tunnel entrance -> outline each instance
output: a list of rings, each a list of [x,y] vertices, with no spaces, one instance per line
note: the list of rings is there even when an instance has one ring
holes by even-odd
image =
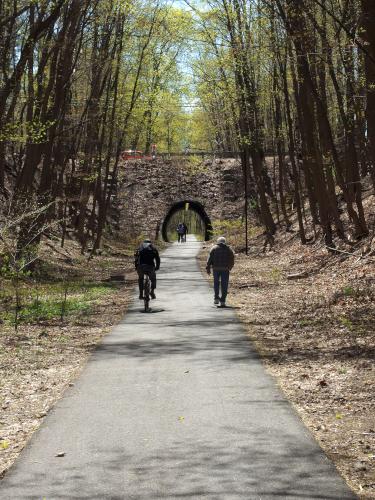
[[[173,241],[178,222],[185,222],[188,226],[190,234],[202,234],[202,239],[207,240],[211,239],[212,231],[212,223],[201,203],[189,200],[185,200],[176,203],[171,206],[164,220],[162,227],[162,237],[164,241]]]

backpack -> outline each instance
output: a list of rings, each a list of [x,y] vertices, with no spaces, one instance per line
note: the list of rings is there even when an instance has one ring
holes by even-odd
[[[149,246],[143,248],[141,247],[137,249],[134,255],[135,261],[134,261],[136,269],[137,268],[144,264],[147,265],[154,265],[153,261],[157,252],[153,246],[149,244]],[[140,263],[142,259],[143,263],[143,264]]]

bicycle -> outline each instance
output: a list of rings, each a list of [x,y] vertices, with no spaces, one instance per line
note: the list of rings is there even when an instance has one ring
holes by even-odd
[[[144,274],[143,282],[143,286],[144,306],[144,312],[147,312],[146,313],[151,311],[150,305],[151,295],[151,281],[150,277],[148,273]]]

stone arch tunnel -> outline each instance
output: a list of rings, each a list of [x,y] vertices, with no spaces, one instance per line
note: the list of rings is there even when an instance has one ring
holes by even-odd
[[[168,225],[170,221],[174,214],[182,210],[188,205],[189,209],[197,213],[203,222],[205,239],[206,241],[211,238],[212,230],[212,223],[209,216],[207,214],[204,206],[199,202],[191,200],[184,200],[172,204],[167,213],[162,223],[161,230],[161,235],[164,241],[168,241]]]
[[[191,210],[195,211],[202,219],[205,230],[205,239],[209,238],[214,221],[222,219],[237,219],[242,217],[244,212],[244,200],[242,170],[240,162],[235,159],[219,159],[206,161],[198,166],[178,161],[157,159],[152,161],[136,160],[124,162],[117,182],[115,199],[113,204],[114,208],[111,214],[111,225],[124,239],[135,238],[142,236],[154,239],[162,238],[168,240],[166,232],[168,222],[175,213],[180,210],[188,203]]]

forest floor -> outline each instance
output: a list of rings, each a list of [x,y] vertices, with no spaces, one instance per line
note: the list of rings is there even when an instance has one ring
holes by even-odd
[[[274,250],[263,253],[263,237],[254,238],[251,242],[250,256],[238,255],[231,279],[230,303],[238,308],[238,314],[262,358],[267,369],[275,378],[278,384],[295,407],[304,422],[352,488],[363,499],[375,498],[375,301],[375,257],[367,247],[367,256],[363,254],[363,245],[353,254],[329,255],[321,243],[301,247],[297,236],[285,233],[277,238]],[[208,250],[207,245],[200,256],[203,267]],[[290,279],[292,274],[300,276]]]
[[[0,478],[14,462],[36,429],[40,426],[48,412],[62,395],[67,387],[72,384],[85,365],[90,354],[114,325],[118,323],[125,313],[136,279],[133,267],[133,247],[112,243],[105,246],[103,254],[88,262],[86,257],[80,256],[79,245],[68,240],[64,249],[59,248],[59,243],[48,240],[43,243],[38,281],[26,280],[20,287],[22,306],[18,331],[14,327],[14,291],[8,282],[0,282]],[[110,276],[125,274],[125,283],[111,281]]]

